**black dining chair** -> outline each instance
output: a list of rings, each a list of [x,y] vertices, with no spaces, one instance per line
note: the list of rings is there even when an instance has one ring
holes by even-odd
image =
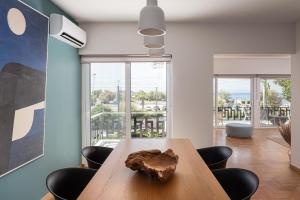
[[[95,169],[99,169],[104,162],[113,150],[112,148],[97,146],[90,146],[83,148],[81,154],[86,158],[88,165],[89,168]]]
[[[202,158],[211,170],[218,169],[226,168],[227,161],[230,157],[232,154],[232,149],[226,146],[216,146],[212,147],[206,147],[208,148],[197,149],[197,151]]]
[[[95,174],[96,170],[92,169],[76,168],[63,168],[65,169],[60,169],[53,172],[47,176],[46,180],[46,184],[47,188],[52,195],[54,196],[55,200],[76,200],[77,198],[92,178]]]
[[[212,171],[214,175],[218,181],[230,198],[232,200],[250,200],[252,196],[256,191],[259,185],[259,179],[257,175],[249,170],[237,168],[229,168],[225,169],[220,169],[214,170]]]

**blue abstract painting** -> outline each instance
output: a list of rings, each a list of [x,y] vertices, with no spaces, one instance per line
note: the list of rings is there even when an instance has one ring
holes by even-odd
[[[48,29],[48,17],[47,17],[26,5],[20,1],[14,0],[0,0],[0,177],[25,164],[40,157],[44,154],[44,137],[45,99],[46,69],[47,61]]]

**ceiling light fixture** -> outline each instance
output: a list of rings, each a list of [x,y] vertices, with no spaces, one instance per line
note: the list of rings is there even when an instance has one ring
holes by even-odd
[[[147,48],[160,49],[164,47],[164,36],[158,36],[154,37],[148,36],[144,36],[144,47]]]
[[[147,6],[146,6],[142,9],[140,13],[139,24],[138,33],[145,36],[161,36],[166,34],[166,28],[164,12],[161,8],[157,6],[157,0],[147,0]]]
[[[148,54],[149,52],[149,56],[154,57],[160,57],[164,55],[165,53],[165,49],[163,48],[159,49],[149,49]]]

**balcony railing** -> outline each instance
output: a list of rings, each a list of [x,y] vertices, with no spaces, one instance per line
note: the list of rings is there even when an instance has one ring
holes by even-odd
[[[222,114],[221,117],[226,120],[251,120],[251,107],[242,107],[237,106],[233,107],[219,107],[217,108],[217,112]]]
[[[273,106],[271,107],[261,107],[260,112],[261,117],[260,115],[261,120],[265,120],[269,123],[270,121],[271,125],[279,125],[281,121],[283,123],[287,121],[291,116],[291,112],[290,107],[286,106],[279,107]]]
[[[233,122],[237,121],[241,122],[242,121],[246,121],[250,122],[251,120],[251,114],[252,110],[250,106],[243,106],[245,107],[237,106],[228,106],[226,107],[217,107],[216,119],[218,126],[220,123],[224,126],[223,122],[226,121]],[[260,107],[260,119],[261,123],[265,123],[265,125],[277,125],[281,122],[284,122],[290,118],[291,114],[291,112],[290,107],[286,106],[269,106],[263,107],[264,106]]]
[[[131,136],[135,138],[136,137],[145,137],[149,138],[164,137],[166,136],[166,112],[133,112],[131,115]]]
[[[124,138],[126,130],[125,129],[125,112],[102,112],[91,117],[91,136],[92,144],[102,139],[117,139]],[[151,112],[131,112],[131,137],[136,138],[149,138],[166,137],[166,112]]]

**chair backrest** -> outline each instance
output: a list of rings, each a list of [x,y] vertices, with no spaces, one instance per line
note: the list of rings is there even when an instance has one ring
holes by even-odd
[[[226,146],[213,146],[215,147],[210,147],[199,149],[197,149],[197,150],[199,154],[203,159],[206,163],[210,169],[214,169],[225,168],[226,166],[227,160],[229,159],[233,152],[231,148]]]
[[[97,146],[89,146],[82,149],[82,154],[86,159],[88,163],[89,168],[98,169],[99,169],[104,162],[113,150],[112,148]]]
[[[50,193],[52,193],[56,200],[75,200],[80,194],[95,174],[96,170],[92,169],[76,168],[63,168],[65,169],[60,169],[55,171],[48,175],[46,181],[46,185]]]
[[[232,200],[249,200],[251,197],[256,191],[259,185],[259,179],[257,175],[249,170],[237,168],[226,168],[228,169],[223,169],[213,170],[213,173],[219,182],[230,198]]]

